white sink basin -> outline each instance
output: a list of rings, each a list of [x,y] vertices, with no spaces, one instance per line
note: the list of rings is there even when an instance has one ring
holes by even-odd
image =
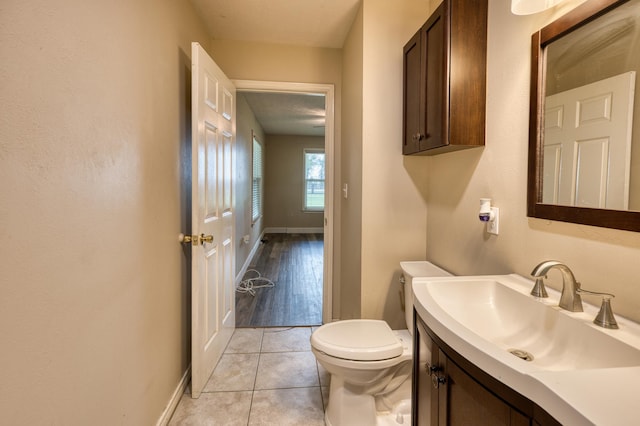
[[[586,323],[560,311],[557,307],[543,303],[529,295],[521,293],[507,284],[511,277],[493,279],[475,279],[447,282],[430,282],[422,286],[431,302],[438,305],[450,318],[485,340],[506,351],[510,350],[516,354],[531,360],[523,361],[547,370],[556,370],[623,367],[640,365],[640,350],[626,344],[606,333],[596,329],[591,323]]]
[[[536,370],[556,371],[640,366],[640,348],[626,343],[618,338],[628,335],[622,330],[606,330],[591,323],[598,310],[585,304],[585,313],[570,313],[557,307],[559,295],[551,290],[549,299],[537,299],[528,294],[532,285],[529,281],[513,275],[506,276],[464,277],[414,280],[414,291],[417,308],[421,307],[427,316],[431,316],[448,329],[479,349],[490,353],[505,352],[514,358],[507,364],[521,372]]]
[[[430,329],[451,348],[489,374],[536,403],[563,424],[592,424],[627,425],[637,422],[637,396],[640,392],[640,325],[621,317],[616,317],[620,330],[607,330],[592,323],[599,309],[582,301],[585,312],[573,313],[558,308],[559,292],[547,287],[550,298],[539,299],[529,295],[534,281],[515,275],[430,278],[417,278],[413,280],[414,305],[418,314]],[[531,360],[521,359],[529,355]],[[509,351],[516,349],[516,355]]]

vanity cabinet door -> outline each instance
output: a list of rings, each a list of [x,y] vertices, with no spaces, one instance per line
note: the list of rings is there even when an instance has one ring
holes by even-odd
[[[452,361],[440,350],[439,363],[443,366],[445,381],[439,389],[439,425],[462,426],[472,425],[477,426],[498,426],[502,425],[525,426],[531,425],[529,419],[514,409],[509,405],[489,391]]]
[[[420,317],[416,315],[414,322],[414,357],[412,407],[412,426],[469,426],[497,426],[501,425],[524,426],[532,425],[533,419],[539,420],[541,425],[559,425],[553,418],[511,389],[503,386],[499,389],[487,380],[487,375],[474,366],[454,352],[428,329]]]
[[[422,321],[414,321],[414,338],[413,375],[412,408],[412,425],[427,426],[433,424],[437,424],[438,402],[437,394],[432,384],[431,373],[429,367],[438,364],[438,350],[434,342],[427,333]]]

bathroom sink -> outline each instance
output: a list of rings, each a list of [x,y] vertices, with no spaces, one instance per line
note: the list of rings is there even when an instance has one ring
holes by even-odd
[[[549,298],[541,299],[535,298],[529,294],[532,282],[516,275],[463,277],[414,280],[413,289],[418,312],[432,329],[437,327],[441,333],[448,333],[475,350],[520,373],[528,374],[543,371],[561,371],[640,366],[640,347],[638,335],[624,330],[605,330],[591,323],[598,309],[585,303],[585,313],[572,313],[558,308],[559,293],[551,290]]]
[[[534,282],[516,274],[508,275],[430,278],[414,278],[412,284],[414,295],[414,306],[420,318],[440,341],[483,371],[533,402],[562,424],[603,424],[624,426],[637,423],[637,408],[640,389],[640,325],[620,316],[616,318],[620,328],[616,330],[604,329],[592,323],[599,308],[583,301],[584,312],[571,312],[558,308],[559,292],[547,286],[548,298],[540,299],[530,295]]]

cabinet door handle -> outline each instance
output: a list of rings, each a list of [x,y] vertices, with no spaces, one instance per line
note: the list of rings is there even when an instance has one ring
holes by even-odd
[[[431,376],[433,387],[436,389],[438,389],[440,385],[441,385],[445,384],[447,380],[445,377],[437,375],[436,373],[433,373]]]
[[[412,137],[414,141],[419,141],[423,139],[424,139],[425,136],[424,135],[420,133],[417,133]]]
[[[432,364],[428,362],[425,364],[425,368],[426,372],[430,375],[432,375],[436,372],[440,371],[442,369],[438,366],[432,365]]]

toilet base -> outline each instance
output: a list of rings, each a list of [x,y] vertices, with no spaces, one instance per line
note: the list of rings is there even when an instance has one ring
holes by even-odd
[[[361,389],[345,384],[343,380],[332,375],[329,394],[329,400],[325,416],[325,422],[327,426],[394,426],[411,424],[411,381],[407,380],[401,387],[394,392],[394,403],[390,410],[376,411],[376,398],[372,395],[361,392]]]
[[[411,414],[397,414],[390,413],[386,414],[380,414],[376,415],[374,426],[388,426],[411,425]],[[325,426],[337,426],[332,424],[327,414],[325,414]]]

